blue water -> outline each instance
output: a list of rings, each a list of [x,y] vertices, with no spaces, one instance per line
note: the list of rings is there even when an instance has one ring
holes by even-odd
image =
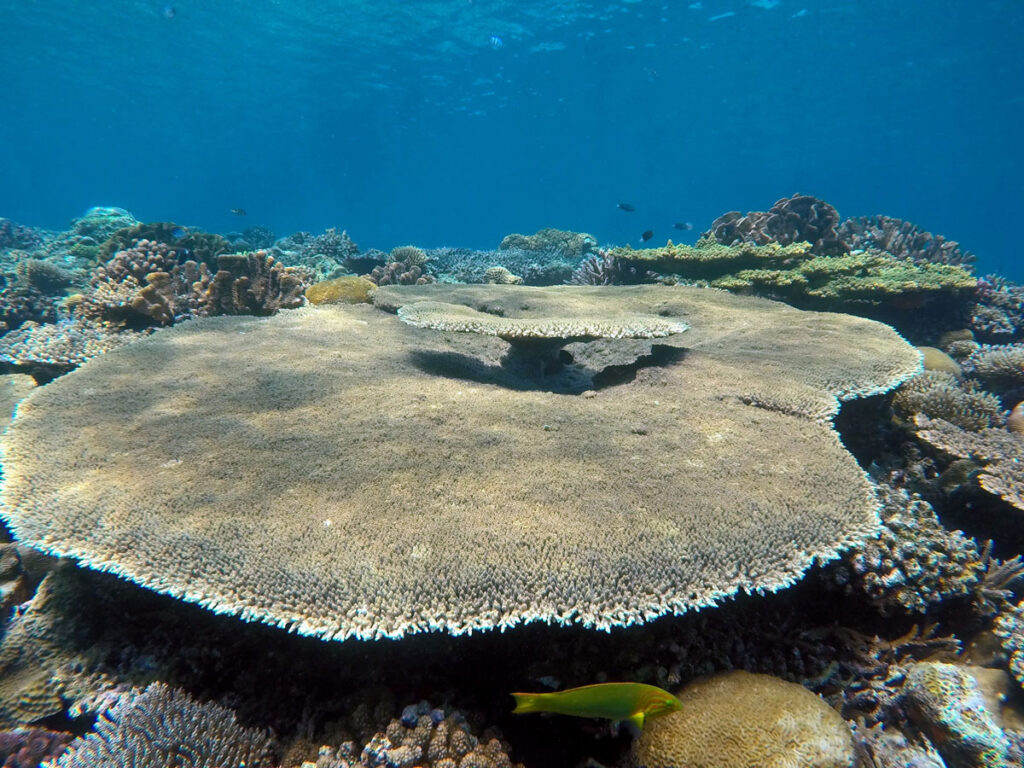
[[[414,0],[184,0],[171,4],[142,0],[0,0],[0,216],[58,229],[93,205],[119,205],[145,220],[172,220],[221,232],[261,223],[280,233],[344,226],[362,247],[397,245],[495,247],[505,233],[551,226],[589,231],[604,242],[637,242],[641,230],[686,241],[726,209],[765,209],[780,197],[802,192],[830,200],[844,216],[886,213],[948,236],[979,255],[981,269],[1024,279],[1018,228],[1024,196],[1024,4],[1018,0],[811,2],[676,1]],[[689,220],[697,231],[679,234],[671,224]],[[635,214],[615,209],[620,200],[637,206]],[[228,212],[237,206],[249,212],[244,220]]]

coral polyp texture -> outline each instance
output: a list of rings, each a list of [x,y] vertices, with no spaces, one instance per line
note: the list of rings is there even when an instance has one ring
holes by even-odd
[[[767,675],[733,671],[691,683],[677,696],[683,704],[681,710],[649,720],[634,745],[633,755],[635,768],[795,768],[853,768],[855,752],[851,731],[842,717],[823,700],[800,685]]]
[[[433,630],[457,634],[539,620],[611,628],[710,605],[739,590],[765,593],[793,583],[811,565],[872,534],[879,524],[873,487],[830,425],[841,400],[887,391],[920,369],[920,354],[887,326],[852,316],[803,312],[775,302],[708,289],[660,286],[614,287],[433,286],[379,287],[370,305],[308,307],[267,318],[225,317],[182,323],[91,361],[25,398],[4,438],[3,515],[21,541],[220,611],[330,639],[391,637]],[[544,326],[554,317],[570,330],[575,318],[638,316],[691,327],[661,339],[604,339],[566,343],[560,369],[504,363],[514,346],[495,336],[411,327],[392,312],[425,301],[464,306],[475,313]]]
[[[51,768],[163,768],[167,766],[187,765],[191,768],[270,768],[273,764],[269,757],[273,744],[269,736],[261,731],[243,728],[237,722],[233,712],[217,704],[197,702],[184,691],[173,689],[162,683],[153,683],[143,691],[124,694],[121,701],[99,718],[93,732],[73,742],[65,753],[53,764]]]

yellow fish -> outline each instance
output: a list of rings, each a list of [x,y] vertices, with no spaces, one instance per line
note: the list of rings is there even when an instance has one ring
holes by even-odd
[[[681,709],[682,703],[673,695],[658,687],[636,683],[603,683],[584,686],[551,693],[511,693],[516,701],[515,713],[547,712],[584,717],[595,717],[629,721],[642,729],[645,718],[659,716]]]

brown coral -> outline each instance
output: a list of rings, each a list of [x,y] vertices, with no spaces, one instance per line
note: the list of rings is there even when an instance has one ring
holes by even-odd
[[[840,715],[821,699],[801,686],[770,676],[735,670],[691,683],[677,695],[683,705],[680,710],[648,721],[632,749],[637,768],[779,768],[850,768],[854,761],[854,747],[850,729]]]
[[[810,242],[813,253],[821,255],[839,255],[847,252],[849,248],[842,240],[837,230],[840,215],[832,205],[811,196],[796,194],[791,197],[778,200],[768,212],[753,211],[743,215],[735,210],[722,215],[713,222],[709,231],[704,233],[705,238],[710,235],[719,243],[726,245],[742,242],[764,245],[770,243],[785,245],[802,242]]]
[[[196,313],[201,316],[227,314],[271,315],[280,309],[296,308],[303,305],[305,288],[313,282],[313,273],[302,267],[285,267],[263,251],[220,255],[217,260],[218,270],[206,283],[194,284],[200,310]]]
[[[961,381],[951,373],[937,370],[927,370],[901,385],[894,396],[893,405],[896,412],[903,419],[910,421],[918,414],[945,420],[962,428],[975,431],[999,425],[1003,421],[1001,404],[997,396],[980,389],[974,381]]]
[[[888,327],[848,315],[807,313],[767,301],[704,289],[640,286],[631,288],[426,286],[378,288],[373,300],[387,310],[430,298],[519,318],[655,315],[667,322],[686,316],[690,331],[661,340],[605,339],[572,345],[572,368],[589,367],[588,396],[556,395],[546,382],[492,366],[509,348],[500,338],[412,328],[379,308],[351,304],[303,309],[269,318],[215,318],[173,327],[109,354],[31,394],[5,437],[4,514],[20,539],[209,607],[327,638],[395,636],[434,629],[460,633],[536,620],[613,627],[710,604],[738,590],[771,591],[794,582],[809,565],[874,532],[877,506],[870,484],[829,425],[840,400],[886,390],[919,368],[919,355]],[[378,407],[398,398],[406,405],[392,412]]]

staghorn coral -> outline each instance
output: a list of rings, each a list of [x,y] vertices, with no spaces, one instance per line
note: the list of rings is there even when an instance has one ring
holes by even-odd
[[[893,403],[896,414],[904,420],[911,421],[918,413],[930,418],[942,419],[964,429],[976,431],[1002,424],[1003,420],[1001,404],[998,397],[979,388],[976,382],[960,380],[951,373],[937,370],[927,370],[900,385],[894,396]]]
[[[199,703],[185,692],[158,682],[150,685],[143,691],[124,694],[114,707],[101,715],[91,733],[72,742],[67,751],[52,764],[52,768],[124,768],[127,764],[139,768],[163,768],[174,765],[187,765],[191,768],[270,768],[273,742],[265,732],[240,727],[232,711],[213,703]]]
[[[910,665],[903,690],[910,718],[929,738],[936,747],[949,768],[1002,768],[1009,765],[1009,740],[995,722],[986,707],[977,683],[973,677],[957,665],[941,662],[924,661]]]
[[[879,485],[879,494],[883,502],[881,514],[882,526],[878,537],[868,540],[845,553],[834,571],[835,577],[847,590],[864,593],[870,602],[884,614],[899,613],[923,613],[947,599],[973,594],[987,571],[987,562],[975,542],[958,531],[947,531],[940,523],[931,505],[921,499],[886,485]]]
[[[578,261],[597,248],[597,239],[586,233],[559,230],[551,228],[544,228],[532,235],[511,234],[502,239],[498,251],[517,250],[538,253],[554,253],[572,261]]]
[[[934,263],[968,267],[976,261],[975,254],[961,249],[958,243],[923,230],[910,222],[886,216],[879,215],[849,218],[838,228],[838,236],[851,250],[862,249],[875,249],[884,251],[898,258],[919,264]]]
[[[956,457],[981,463],[982,468],[978,475],[978,482],[981,488],[1001,498],[1019,509],[1024,510],[1024,440],[1014,433],[1004,429],[988,428],[977,431],[968,431],[941,419],[930,419],[920,414],[916,419],[918,437],[939,450]]]
[[[435,630],[461,633],[539,620],[609,628],[708,605],[738,590],[773,591],[796,581],[808,566],[871,534],[878,524],[872,487],[829,425],[841,400],[884,391],[919,369],[919,354],[886,326],[846,315],[805,313],[777,303],[705,289],[640,286],[628,289],[427,286],[379,288],[373,306],[339,305],[302,309],[269,319],[217,318],[173,327],[96,360],[30,395],[5,436],[4,516],[20,540],[212,608],[329,639],[374,638]],[[515,318],[654,314],[665,321],[687,316],[684,355],[674,339],[602,340],[571,345],[589,396],[556,396],[546,377],[528,378],[494,365],[509,349],[500,338],[412,328],[385,311],[433,298]],[[388,416],[372,405],[410,392],[406,407]]]
[[[487,269],[484,273],[483,278],[483,282],[491,284],[512,285],[520,285],[524,283],[523,278],[513,274],[505,267],[495,266]]]
[[[0,361],[39,378],[47,379],[65,373],[92,358],[137,339],[144,335],[135,331],[118,331],[79,318],[45,325],[28,323],[0,338]]]
[[[783,245],[805,242],[809,244],[812,252],[819,255],[837,255],[846,253],[849,249],[837,231],[839,215],[835,208],[826,202],[810,196],[796,194],[791,197],[778,200],[768,212],[754,211],[743,215],[737,211],[729,212],[715,219],[708,232],[703,233],[702,237],[711,237],[720,244],[751,243],[761,245],[772,243]]]
[[[683,709],[650,720],[633,744],[633,760],[636,768],[687,768],[712,765],[718,768],[791,768],[850,768],[854,760],[854,745],[850,729],[841,716],[819,697],[799,685],[766,675],[734,671],[689,683],[678,695]]]
[[[968,363],[972,368],[975,375],[989,388],[1000,392],[1011,389],[1018,389],[1024,387],[1024,343],[997,346],[983,345],[968,358]]]

